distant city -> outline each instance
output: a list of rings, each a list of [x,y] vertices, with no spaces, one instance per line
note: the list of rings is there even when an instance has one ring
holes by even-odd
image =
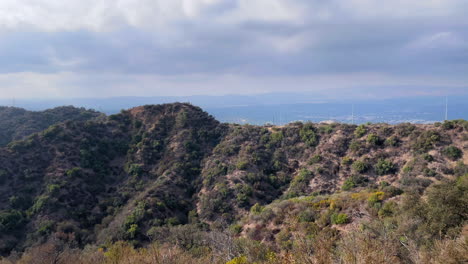
[[[64,105],[71,105],[93,109],[109,114],[114,114],[126,109],[141,105],[177,102],[188,102],[201,107],[220,121],[224,122],[246,124],[264,124],[283,125],[295,121],[328,122],[338,122],[359,124],[368,122],[375,123],[387,123],[394,124],[406,122],[417,123],[432,123],[445,120],[447,114],[447,119],[468,119],[468,96],[442,96],[416,97],[376,100],[329,100],[315,97],[309,94],[290,94],[286,93],[278,94],[269,94],[244,96],[236,95],[214,96],[158,97],[129,97],[62,99],[35,100],[15,99],[0,99],[0,105],[20,107],[30,110],[42,110]]]

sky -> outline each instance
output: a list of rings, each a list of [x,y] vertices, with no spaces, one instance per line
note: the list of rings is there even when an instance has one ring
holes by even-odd
[[[160,96],[250,94],[285,92],[299,92],[316,93],[328,98],[351,97],[395,97],[425,95],[468,95],[468,0],[263,0],[27,0],[0,0],[0,98],[50,98],[132,96]]]

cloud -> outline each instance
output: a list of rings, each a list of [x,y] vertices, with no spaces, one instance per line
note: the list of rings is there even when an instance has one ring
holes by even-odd
[[[424,95],[467,94],[466,82],[462,80],[453,80],[441,79],[430,76],[408,76],[403,78],[395,76],[369,72],[356,74],[324,74],[309,76],[253,76],[230,74],[225,74],[214,76],[207,74],[191,74],[172,76],[148,74],[79,74],[71,72],[49,73],[40,73],[24,72],[18,73],[0,74],[0,98],[6,99],[17,98],[37,98],[84,97],[135,96],[162,96],[249,94],[276,92],[293,92],[314,93],[319,98],[336,98],[337,93],[342,98],[387,98],[403,96]],[[34,86],[34,93],[30,88]]]
[[[183,86],[177,80],[191,80],[186,76],[201,76],[208,81],[202,85],[222,87],[225,92],[256,92],[278,90],[280,84],[286,85],[281,89],[300,89],[312,85],[328,87],[341,82],[324,76],[347,76],[346,81],[368,73],[392,77],[380,78],[377,85],[385,85],[384,81],[394,84],[404,84],[418,78],[425,78],[424,85],[430,85],[426,77],[448,87],[455,82],[468,84],[466,73],[468,66],[468,18],[463,11],[468,9],[468,2],[464,0],[433,0],[429,1],[409,0],[382,1],[374,0],[187,0],[2,0],[0,5],[0,72],[3,80],[22,75],[38,80],[38,88],[29,81],[30,93],[40,95],[45,83],[57,86],[53,93],[64,96],[92,94],[95,90],[109,91],[101,87],[126,87],[128,94],[132,81],[151,91],[150,85],[171,87],[172,93],[199,93],[202,83],[184,82]],[[250,89],[244,89],[223,82],[235,83],[239,86],[254,83],[254,79],[275,81],[266,86],[256,85]],[[79,89],[77,84],[90,86],[89,90]],[[370,86],[370,79],[358,79]],[[76,92],[58,86],[75,87]],[[11,81],[22,87],[28,86],[21,82]],[[216,93],[215,89],[204,89],[208,93]],[[342,81],[341,87],[350,87]],[[224,76],[237,76],[234,80]],[[310,81],[314,78],[321,81]]]

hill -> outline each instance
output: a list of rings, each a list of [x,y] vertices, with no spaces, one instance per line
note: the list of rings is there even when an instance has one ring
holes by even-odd
[[[54,124],[68,120],[84,121],[100,117],[102,114],[91,110],[87,110],[83,108],[77,108],[70,106],[66,106],[64,107],[59,107],[43,111],[28,111],[22,108],[8,107],[0,107],[0,146],[4,146],[13,141],[23,139],[31,134],[39,132]]]
[[[50,257],[67,252],[69,259],[62,255],[63,264],[79,257],[87,260],[79,263],[127,263],[120,257],[125,252],[128,263],[145,263],[137,258],[154,257],[149,251],[135,253],[133,247],[144,247],[156,242],[164,247],[157,249],[178,252],[173,261],[160,263],[207,262],[221,263],[233,259],[234,263],[264,262],[269,263],[333,263],[359,256],[369,263],[383,262],[422,263],[422,258],[431,261],[446,253],[441,245],[451,244],[453,259],[464,253],[457,252],[467,219],[468,161],[468,121],[461,120],[425,125],[402,124],[398,125],[376,124],[365,125],[294,123],[279,127],[226,124],[220,123],[199,108],[188,104],[177,103],[137,107],[103,119],[91,121],[71,120],[53,126],[0,149],[0,250],[5,257],[13,251],[26,252],[22,260],[43,258],[45,263],[50,263]],[[95,247],[94,253],[77,250],[86,247]]]

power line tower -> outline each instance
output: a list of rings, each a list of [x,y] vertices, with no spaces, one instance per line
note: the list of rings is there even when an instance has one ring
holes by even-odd
[[[446,96],[445,105],[445,121],[449,120],[448,119],[448,96]]]

